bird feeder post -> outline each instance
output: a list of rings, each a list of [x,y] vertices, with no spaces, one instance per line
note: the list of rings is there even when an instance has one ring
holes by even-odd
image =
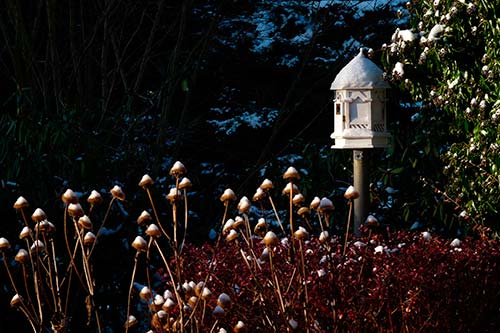
[[[377,148],[388,148],[390,136],[387,130],[386,121],[386,90],[391,87],[383,78],[383,71],[370,60],[365,57],[362,48],[359,54],[353,59],[340,71],[331,85],[331,89],[335,90],[334,131],[331,136],[334,141],[333,149],[353,149],[353,186],[360,194],[359,198],[354,200],[354,234],[358,236],[360,226],[368,217],[370,200],[369,195],[368,164],[367,156],[370,149]]]

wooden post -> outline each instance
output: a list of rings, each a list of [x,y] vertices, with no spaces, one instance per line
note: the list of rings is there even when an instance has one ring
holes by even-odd
[[[359,198],[355,199],[353,203],[354,205],[354,236],[359,237],[360,233],[359,229],[360,225],[364,223],[368,215],[370,199],[369,196],[369,189],[368,170],[367,149],[363,150],[353,150],[353,169],[354,177],[353,186],[359,193]]]

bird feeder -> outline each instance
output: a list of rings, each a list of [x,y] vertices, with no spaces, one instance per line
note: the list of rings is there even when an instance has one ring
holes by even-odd
[[[333,149],[353,149],[353,186],[359,193],[359,197],[353,201],[354,211],[353,215],[355,236],[359,236],[359,227],[364,222],[368,215],[370,200],[369,194],[368,165],[366,150],[376,148],[389,148],[390,135],[387,130],[386,121],[386,90],[391,87],[383,78],[383,71],[370,60],[365,57],[362,48],[359,54],[346,65],[337,75],[331,86],[331,90],[335,90],[334,131],[331,136],[334,141]]]
[[[383,71],[364,55],[362,48],[359,54],[346,65],[337,75],[331,86],[331,90],[335,90],[335,100],[334,131],[330,137],[335,140],[332,148],[339,149],[388,148],[390,135],[387,131],[386,120],[386,90],[391,87],[383,78]]]

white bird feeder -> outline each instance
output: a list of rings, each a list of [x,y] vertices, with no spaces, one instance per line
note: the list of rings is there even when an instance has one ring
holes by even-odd
[[[359,54],[346,65],[337,75],[331,86],[331,90],[335,90],[335,102],[334,131],[330,137],[335,140],[332,148],[339,149],[388,148],[390,135],[387,131],[386,120],[386,89],[390,88],[389,84],[383,80],[383,71],[370,60],[364,56],[362,48]]]

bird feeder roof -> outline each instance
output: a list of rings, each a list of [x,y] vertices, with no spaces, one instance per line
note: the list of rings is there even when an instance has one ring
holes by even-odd
[[[383,78],[383,71],[373,62],[364,56],[363,49],[360,49],[360,53],[355,57],[343,68],[341,70],[335,78],[331,86],[331,90],[350,89],[357,89],[390,88],[390,85]]]

